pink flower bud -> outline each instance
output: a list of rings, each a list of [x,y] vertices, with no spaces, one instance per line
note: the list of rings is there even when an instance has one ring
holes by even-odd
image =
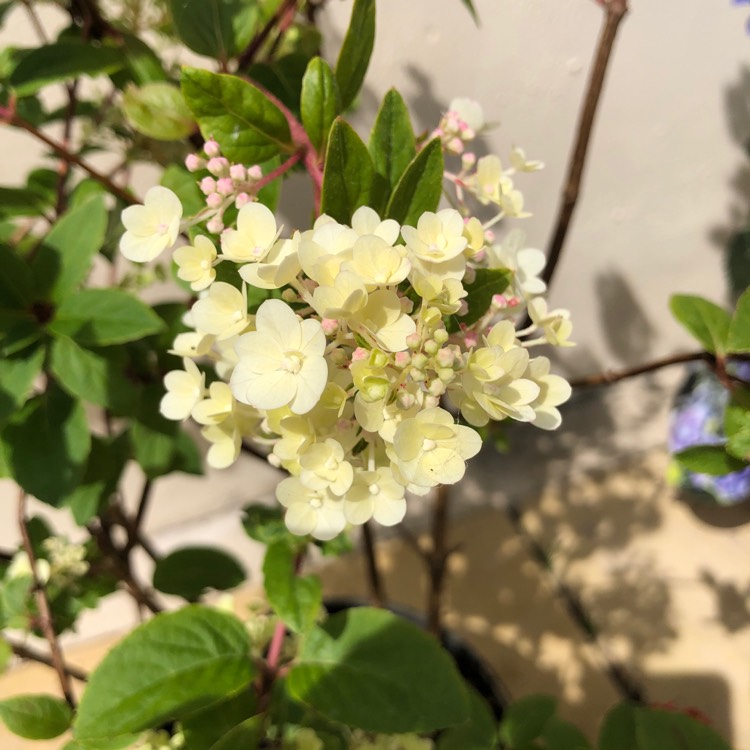
[[[411,359],[409,352],[405,351],[396,352],[394,356],[394,361],[396,366],[402,368],[406,367],[410,363]]]
[[[468,304],[465,300],[461,300],[459,304],[459,308],[457,312],[458,317],[459,316],[465,316],[468,312]]]
[[[251,202],[252,198],[248,193],[242,192],[237,195],[235,201],[235,205],[238,209],[250,202]]]
[[[207,168],[210,173],[216,176],[220,176],[228,171],[229,163],[225,157],[214,157],[209,160],[207,164]]]
[[[253,165],[247,169],[247,180],[251,181],[255,181],[259,180],[263,177],[262,168],[258,165]]]
[[[241,182],[246,180],[246,170],[244,166],[240,164],[233,164],[230,168],[230,175],[233,180]]]
[[[352,361],[358,361],[363,360],[368,358],[369,352],[365,349],[361,347],[357,347],[352,354]]]
[[[228,196],[234,194],[234,184],[231,178],[224,177],[217,180],[217,192],[224,196]]]
[[[192,153],[186,156],[185,161],[185,165],[189,172],[194,172],[200,169],[205,165],[205,161],[196,154]]]
[[[485,241],[487,244],[491,244],[495,239],[495,234],[492,230],[488,229],[484,231]]]
[[[209,208],[218,208],[222,203],[222,196],[217,192],[207,195],[206,203]]]
[[[504,295],[500,294],[495,294],[492,298],[492,306],[496,309],[503,309],[507,307],[507,300]]]
[[[216,179],[208,176],[202,179],[199,184],[200,189],[205,195],[209,195],[215,192],[217,187]]]
[[[431,395],[427,395],[424,399],[424,409],[436,408],[439,404],[439,399]]]
[[[436,361],[441,368],[450,368],[453,366],[455,359],[455,354],[450,348],[444,348],[437,352]]]
[[[441,380],[437,379],[431,382],[428,387],[429,392],[433,396],[438,397],[444,394],[446,390],[445,385]]]
[[[336,319],[323,318],[321,321],[321,326],[325,334],[330,336],[335,334],[338,329],[339,325]]]
[[[476,155],[471,152],[467,152],[462,155],[462,167],[465,171],[469,169],[476,163]]]
[[[460,138],[456,137],[450,140],[446,145],[446,148],[451,152],[457,154],[461,154],[464,148],[463,142]]]
[[[463,283],[468,284],[472,284],[476,279],[476,268],[469,266],[467,266],[463,280]]]
[[[419,348],[421,343],[421,338],[418,333],[414,333],[407,336],[406,340],[407,346],[411,349],[415,350]]]
[[[209,221],[206,226],[207,230],[211,233],[218,234],[224,229],[224,225],[222,220],[218,217],[215,217]]]
[[[208,157],[218,157],[221,153],[219,144],[211,137],[204,145],[204,151]]]

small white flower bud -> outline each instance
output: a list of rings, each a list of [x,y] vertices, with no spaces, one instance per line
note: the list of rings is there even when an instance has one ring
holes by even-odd
[[[436,341],[432,340],[427,340],[424,345],[425,352],[431,356],[434,356],[439,350],[439,345]]]

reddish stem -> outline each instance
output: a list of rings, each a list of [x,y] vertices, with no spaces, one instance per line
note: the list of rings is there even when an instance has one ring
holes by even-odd
[[[291,156],[277,168],[265,175],[254,184],[253,188],[257,192],[292,168],[293,166],[299,162],[302,157],[302,152],[297,152]]]
[[[277,671],[286,631],[286,625],[280,620],[276,625],[274,631],[269,647],[267,661],[269,670],[274,673]]]

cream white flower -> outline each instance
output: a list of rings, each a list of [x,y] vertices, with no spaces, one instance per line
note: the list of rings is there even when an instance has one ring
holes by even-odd
[[[221,247],[223,256],[233,261],[243,263],[264,260],[278,237],[278,231],[274,215],[266,206],[258,202],[252,202],[241,207],[237,217],[237,229],[227,229],[221,236]]]
[[[351,270],[358,278],[372,289],[376,286],[396,285],[405,279],[411,269],[411,262],[406,258],[404,246],[395,246],[380,237],[373,234],[360,237],[355,243],[352,249],[352,260],[343,264],[342,270]]]
[[[210,350],[216,336],[193,331],[178,334],[175,339],[169,353],[173,354],[180,357],[187,357],[194,358],[206,355]]]
[[[572,330],[572,324],[569,311],[564,309],[549,310],[546,299],[539,297],[529,301],[528,306],[529,316],[534,324],[543,329],[545,342],[556,346],[567,347],[575,346],[574,342],[569,341]]]
[[[351,250],[358,237],[357,233],[353,229],[339,224],[324,214],[316,221],[313,231],[302,233],[299,243],[298,254],[302,269],[307,276],[320,284],[332,286],[343,263],[351,258]]]
[[[212,467],[218,469],[226,468],[236,461],[240,453],[243,436],[252,434],[256,430],[261,421],[261,417],[255,410],[240,404],[236,404],[231,414],[218,423],[205,425],[201,431],[203,436],[211,445],[206,457],[207,463]]]
[[[395,291],[388,289],[383,289],[370,293],[366,306],[356,316],[356,320],[363,329],[373,336],[379,345],[387,351],[394,352],[403,351],[407,349],[406,339],[412,334],[416,332],[416,325],[413,319],[402,311],[400,299]]]
[[[214,281],[216,274],[213,263],[217,256],[216,248],[211,240],[205,236],[199,235],[194,239],[194,244],[178,248],[174,253],[173,258],[178,267],[177,275],[181,279],[190,283],[191,288],[195,291],[200,291],[206,288]]]
[[[337,319],[347,319],[361,310],[365,305],[368,298],[367,291],[359,276],[355,273],[343,270],[335,276],[333,285],[320,285],[313,291],[312,302],[313,306],[322,318]]]
[[[478,160],[475,175],[466,181],[466,185],[474,194],[477,199],[482,205],[495,204],[500,205],[503,199],[504,194],[512,189],[512,181],[504,172],[501,161],[498,156],[490,154]]]
[[[342,445],[335,440],[329,438],[322,442],[311,445],[300,457],[299,461],[301,469],[300,480],[308,487],[315,490],[330,490],[335,496],[340,496],[347,492],[351,486],[353,479],[353,469],[350,463],[345,460],[345,454]]]
[[[438,407],[420,411],[415,417],[402,421],[395,431],[392,448],[387,451],[403,477],[409,483],[408,487],[427,488],[442,484],[454,484],[462,478],[465,472],[465,461],[477,454],[481,448],[481,438],[475,430],[455,423],[450,413]]]
[[[532,172],[540,170],[545,166],[543,162],[535,160],[527,160],[524,150],[519,147],[514,147],[510,155],[511,166],[519,172]]]
[[[419,218],[416,228],[408,226],[402,227],[402,235],[409,251],[415,258],[426,262],[439,263],[450,260],[461,254],[467,246],[467,240],[464,236],[464,223],[460,214],[455,209],[445,209],[436,213],[426,212]]]
[[[491,268],[505,268],[514,272],[513,283],[515,293],[524,299],[530,296],[542,294],[546,289],[546,284],[538,277],[547,262],[543,252],[534,248],[525,247],[526,236],[522,230],[514,229],[506,236],[501,244],[490,247],[487,251],[488,262]]]
[[[355,211],[352,217],[352,228],[359,236],[374,235],[388,243],[390,245],[394,245],[398,238],[400,231],[400,226],[395,220],[391,219],[381,220],[379,216],[373,209],[366,206],[362,206]]]
[[[359,471],[355,474],[353,484],[344,497],[344,513],[347,521],[354,525],[360,525],[373,518],[379,523],[385,526],[392,526],[402,521],[406,513],[405,488],[396,481],[390,468],[381,467],[373,471]]]
[[[181,421],[189,417],[193,409],[203,396],[205,376],[191,359],[185,358],[183,361],[185,369],[172,371],[164,377],[164,382],[167,392],[161,400],[160,405],[160,412],[166,419]]]
[[[485,122],[483,110],[481,106],[477,101],[467,98],[460,97],[452,100],[449,105],[449,111],[455,113],[459,119],[475,133],[477,133],[485,127]]]
[[[525,377],[536,383],[539,387],[539,396],[530,404],[536,414],[532,424],[542,429],[553,430],[560,426],[562,419],[559,411],[556,407],[566,402],[570,398],[572,391],[570,384],[561,376],[550,374],[550,360],[545,357],[538,357],[530,360]]]
[[[249,323],[246,296],[239,290],[227,282],[215,282],[209,287],[208,294],[195,302],[191,310],[195,327],[201,332],[216,335],[219,340],[227,339],[245,330]]]
[[[300,234],[296,231],[294,237],[290,239],[278,240],[272,247],[262,261],[255,263],[248,263],[239,268],[239,274],[246,282],[255,287],[265,289],[278,289],[290,283],[297,275],[301,268],[297,252]]]
[[[290,477],[277,484],[276,497],[287,510],[285,514],[285,523],[292,533],[298,535],[310,534],[317,539],[324,540],[332,539],[344,529],[346,521],[343,511],[343,500],[327,490],[314,490],[308,487],[297,477]]]
[[[221,381],[214,381],[209,387],[209,393],[208,397],[198,402],[192,409],[192,418],[201,425],[218,424],[231,415],[235,404],[235,400],[230,389],[229,385]]]
[[[261,304],[256,316],[256,330],[240,336],[234,347],[240,361],[235,367],[230,380],[230,386],[236,400],[260,409],[274,409],[288,405],[295,414],[303,414],[311,410],[319,400],[328,380],[328,366],[324,355],[326,340],[320,322],[314,319],[301,320],[287,304],[277,299],[270,299]]]
[[[31,579],[33,575],[31,564],[27,553],[21,549],[14,555],[8,567],[5,572],[4,579],[9,581],[21,578],[27,578]],[[37,577],[42,584],[46,583],[50,577],[50,565],[48,561],[43,559],[36,560],[36,573]]]
[[[177,240],[183,209],[178,197],[170,190],[161,186],[153,186],[146,194],[143,205],[129,206],[122,211],[121,219],[126,231],[120,241],[120,250],[127,259],[137,262],[147,262],[153,260],[165,250],[173,246]]]

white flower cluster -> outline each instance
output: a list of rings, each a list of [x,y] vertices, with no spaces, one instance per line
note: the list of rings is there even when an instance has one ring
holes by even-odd
[[[173,254],[179,275],[200,295],[185,318],[192,331],[178,335],[171,352],[183,358],[184,368],[166,374],[161,413],[171,420],[195,419],[210,445],[207,460],[214,467],[227,467],[238,457],[243,439],[270,446],[270,460],[291,474],[276,489],[290,531],[330,540],[349,524],[360,525],[372,518],[385,526],[401,522],[406,510],[405,492],[424,495],[439,484],[454,484],[464,476],[466,461],[480,451],[481,437],[475,428],[506,417],[552,430],[561,423],[557,407],[571,396],[568,382],[551,372],[548,358],[529,356],[530,347],[540,344],[569,345],[570,323],[566,310],[549,311],[542,297],[544,256],[540,251],[525,247],[522,233],[512,231],[501,245],[489,246],[486,226],[452,209],[424,213],[413,226],[382,219],[369,207],[358,208],[349,227],[323,214],[310,230],[283,237],[272,212],[259,202],[241,205],[235,222],[221,233],[220,248],[201,234]],[[493,297],[475,296],[472,284],[485,269],[503,269],[510,282]],[[148,215],[148,224],[160,236],[180,212],[160,194],[165,216]],[[134,241],[127,228],[122,249],[132,251]],[[208,384],[205,365],[210,363],[218,377]],[[520,332],[516,325],[529,313],[532,323]],[[138,236],[138,242],[150,245],[149,236]],[[225,265],[218,280],[216,266]]]

